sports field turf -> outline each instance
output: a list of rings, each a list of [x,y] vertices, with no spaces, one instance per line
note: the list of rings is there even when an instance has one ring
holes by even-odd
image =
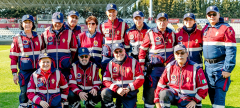
[[[19,86],[14,84],[13,81],[13,79],[10,68],[10,64],[9,53],[10,45],[0,45],[0,108],[17,108],[18,104],[19,104],[18,97],[20,91]],[[231,75],[231,80],[232,82],[228,92],[227,91],[226,104],[226,108],[240,108],[240,80],[239,82],[240,74],[239,75],[240,67],[240,44],[237,44],[238,48],[236,65]],[[138,102],[137,104],[138,108],[143,108],[142,93],[142,88],[140,88],[140,92],[138,94]],[[201,108],[211,108],[211,104],[209,98],[207,97],[202,101],[203,107]],[[100,104],[98,104],[97,107],[100,107]],[[175,108],[177,107],[173,107],[171,108]]]

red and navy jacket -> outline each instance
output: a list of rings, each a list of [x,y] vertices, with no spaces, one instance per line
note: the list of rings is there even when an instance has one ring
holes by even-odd
[[[222,56],[225,56],[225,58],[223,66],[222,71],[230,72],[234,69],[236,62],[236,45],[235,32],[231,26],[229,24],[225,23],[223,18],[220,18],[218,23],[212,27],[209,23],[203,28],[203,54],[205,59],[215,59]]]
[[[103,76],[103,85],[110,89],[111,90],[115,92],[116,92],[118,88],[124,86],[122,87],[127,87],[132,91],[136,90],[143,85],[144,81],[144,76],[141,68],[140,65],[136,59],[132,58],[131,58],[126,55],[124,59],[124,60],[119,63],[119,61],[117,61],[114,57],[108,64],[106,70]]]
[[[91,56],[90,61],[91,61],[97,65],[99,67],[101,67],[101,63],[102,57],[101,52],[102,54],[102,50],[103,40],[104,42],[103,37],[104,36],[100,33],[96,31],[92,36],[87,30],[86,32],[80,33],[78,37],[79,37],[78,40],[79,47],[84,47],[88,48],[89,51]]]
[[[29,83],[28,82],[27,95],[28,99],[29,99],[34,103],[39,105],[41,100],[47,101],[45,102],[49,101],[49,103],[53,103],[50,101],[58,100],[60,99],[55,99],[60,97],[63,100],[61,101],[66,101],[69,92],[69,88],[66,80],[64,76],[60,71],[55,68],[53,68],[51,69],[51,73],[48,78],[47,80],[44,75],[41,74],[41,70],[40,68],[37,70],[31,75]],[[49,96],[51,97],[46,97]],[[50,100],[47,100],[48,99]]]
[[[104,42],[105,46],[103,47],[107,47],[105,51],[105,48],[102,53],[104,55],[102,56],[111,57],[111,52],[112,44],[119,43],[123,43],[124,45],[124,39],[126,31],[129,27],[128,27],[127,23],[125,23],[122,19],[118,19],[116,18],[113,23],[110,19],[109,21],[109,19],[104,21],[101,25],[100,23],[100,30],[103,35],[104,39],[105,38]]]
[[[179,66],[176,60],[174,60],[167,65],[164,71],[164,72],[159,80],[157,87],[154,94],[155,94],[154,103],[159,103],[159,94],[161,90],[170,89],[176,96],[180,96],[182,95],[192,97],[193,100],[197,103],[198,103],[207,96],[208,90],[207,80],[206,79],[203,71],[198,64],[190,60],[187,60],[184,66],[182,67]]]
[[[72,31],[73,31],[73,33],[76,37],[78,40],[78,33],[79,35],[82,31],[81,32],[81,27],[77,25],[76,25]],[[64,25],[67,29],[71,30],[70,25],[66,22],[65,21]]]
[[[148,59],[149,59],[151,64],[158,64],[162,63],[162,64],[166,63],[166,64],[173,60],[174,60],[173,49],[175,41],[175,34],[172,30],[167,27],[165,33],[163,34],[159,31],[157,27],[154,28],[150,29],[149,29],[144,38],[142,45],[140,46],[139,59],[140,64],[143,65],[145,64],[145,57],[148,51],[149,51]]]
[[[203,43],[202,38],[202,31],[198,30],[195,23],[195,28],[193,28],[194,30],[189,36],[188,32],[187,32],[185,27],[181,27],[179,32],[177,33],[176,34],[176,42],[177,44],[181,44],[185,45],[189,54],[189,59],[197,63],[202,67],[203,67],[202,62],[202,47]]]
[[[18,72],[17,69],[17,65],[20,70],[26,70],[37,69],[38,67],[38,56],[44,48],[43,43],[43,38],[39,35],[37,35],[37,32],[32,31],[32,38],[28,38],[24,31],[21,31],[21,32],[14,37],[13,36],[13,41],[11,45],[10,53],[9,57],[11,60],[11,67],[12,73],[14,73]]]
[[[124,38],[125,48],[128,53],[129,56],[134,55],[138,55],[139,53],[139,48],[142,43],[147,31],[149,30],[147,29],[150,29],[145,22],[144,24],[143,22],[143,26],[141,30],[139,30],[137,29],[135,24],[129,29],[126,31],[126,34]],[[136,58],[137,60],[139,59],[137,58]]]
[[[82,66],[78,61],[76,64],[74,63],[71,65],[73,66],[70,72],[72,73],[69,76],[69,84],[70,90],[71,90],[76,94],[78,95],[79,93],[80,92],[84,90],[89,90],[93,89],[100,90],[100,86],[102,82],[101,81],[99,75],[99,71],[98,73],[99,67],[98,69],[95,63],[89,62],[89,64],[87,66],[86,70],[83,70]]]
[[[41,36],[44,38],[45,49],[46,53],[48,53],[51,58],[53,58],[56,66],[61,69],[70,68],[71,66],[72,59],[73,59],[76,52],[78,45],[77,47],[77,43],[76,36],[71,32],[73,31],[66,28],[63,25],[57,36],[55,33],[52,29],[52,26],[47,28],[46,29],[42,34]]]

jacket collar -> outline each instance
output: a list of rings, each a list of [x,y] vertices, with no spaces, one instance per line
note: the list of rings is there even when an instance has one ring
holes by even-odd
[[[72,31],[77,30],[81,30],[81,27],[77,25],[76,25]],[[64,22],[65,28],[70,29],[71,29],[69,24],[66,22]]]
[[[60,30],[59,34],[65,30],[69,30],[65,27],[64,23]],[[51,33],[54,33],[53,29],[53,25],[51,25],[49,29],[50,34]]]
[[[220,21],[213,26],[214,27],[218,29],[222,26],[221,25],[225,24],[224,23],[224,19],[221,17],[220,16],[219,20]],[[206,23],[208,24],[208,27],[212,27],[210,23]]]
[[[97,31],[95,30],[94,34],[92,36],[89,31],[87,31],[85,32],[87,37],[92,38],[94,38],[96,35]]]
[[[121,61],[116,60],[118,59],[113,58],[112,62],[113,60],[113,62],[118,64],[121,65],[125,62],[128,57],[126,53],[125,55],[125,58]]]
[[[160,30],[156,27],[151,30],[156,33],[160,33]],[[166,26],[166,31],[167,33],[171,33],[173,31],[167,27]]]
[[[21,30],[20,35],[23,36],[27,37],[27,36],[23,30],[22,32]],[[36,37],[37,36],[37,32],[33,31],[32,32],[32,36]]]
[[[149,28],[145,22],[143,22],[143,28],[141,29],[150,29],[150,26]],[[137,30],[135,23],[130,29],[131,30]]]
[[[51,74],[56,73],[54,72],[58,69],[51,67],[51,68]],[[40,68],[36,70],[36,74],[41,74],[41,69]]]

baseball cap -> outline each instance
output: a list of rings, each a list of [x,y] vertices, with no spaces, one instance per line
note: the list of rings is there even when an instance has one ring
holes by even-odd
[[[106,10],[107,11],[113,9],[117,11],[117,6],[113,3],[111,3],[107,5]]]
[[[145,17],[144,16],[143,12],[139,11],[135,11],[133,14],[133,18],[137,17],[137,16],[141,17]]]
[[[78,56],[87,55],[89,55],[90,52],[89,51],[86,47],[80,47],[82,48],[78,48]]]
[[[27,15],[29,14],[25,15],[22,17],[22,22],[27,21],[25,20],[29,20],[33,22],[34,22],[34,19],[32,15]]]
[[[181,50],[186,50],[186,48],[183,44],[179,44],[174,47],[174,52]]]
[[[43,54],[39,54],[39,60],[41,60],[43,58],[50,58],[51,60],[51,57],[46,53],[41,53]]]
[[[188,18],[194,19],[195,21],[195,15],[192,13],[189,13],[185,14],[183,19]]]
[[[113,44],[113,50],[112,51],[116,50],[117,49],[123,49],[124,47],[125,46],[121,43],[117,43]]]
[[[79,13],[76,11],[73,10],[69,12],[68,15],[68,16],[75,15],[78,17],[79,17]]]
[[[206,10],[206,14],[207,14],[212,11],[215,12],[219,12],[219,9],[215,6],[209,6]]]
[[[159,18],[163,18],[162,17],[167,19],[168,21],[168,15],[167,14],[163,12],[164,13],[160,13],[157,15],[157,19],[155,20],[158,20]]]
[[[61,12],[55,12],[52,16],[52,17],[53,22],[59,22],[63,23],[64,16],[63,15]]]

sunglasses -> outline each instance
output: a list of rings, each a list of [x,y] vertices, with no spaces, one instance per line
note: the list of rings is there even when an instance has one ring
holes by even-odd
[[[97,23],[88,23],[88,25],[95,25]]]
[[[122,51],[124,50],[120,50],[116,51],[115,49],[114,53],[116,54],[124,52]]]
[[[84,55],[80,56],[81,59],[86,58],[88,58],[88,55]]]
[[[217,13],[212,13],[214,14],[208,14],[207,13],[208,17],[214,16],[217,16]]]
[[[183,52],[178,53],[180,52],[175,52],[176,55],[180,55],[178,54],[183,55],[187,52],[181,51]]]

